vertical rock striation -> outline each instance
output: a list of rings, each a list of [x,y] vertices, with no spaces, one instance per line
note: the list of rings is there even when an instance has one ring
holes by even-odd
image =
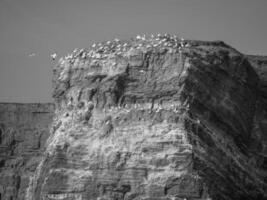
[[[166,34],[149,37],[139,36],[135,39],[108,41],[93,45],[91,49],[74,50],[72,54],[60,60],[58,65],[54,68],[53,91],[56,106],[55,117],[45,152],[27,191],[26,200],[83,200],[87,199],[104,200],[178,200],[182,199],[193,200],[251,200],[267,198],[266,183],[266,173],[264,133],[260,127],[260,121],[266,119],[262,106],[258,88],[260,83],[258,77],[245,56],[222,42],[186,41]]]
[[[20,200],[24,199],[26,190],[29,185],[29,180],[31,176],[33,176],[35,170],[41,159],[41,156],[44,150],[46,140],[49,135],[49,127],[52,122],[54,111],[54,106],[52,103],[42,104],[29,104],[7,103],[0,103],[0,200]]]

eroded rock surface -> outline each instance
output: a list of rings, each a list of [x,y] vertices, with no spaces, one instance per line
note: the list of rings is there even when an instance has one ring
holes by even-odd
[[[49,126],[51,125],[54,113],[54,106],[52,103],[44,104],[29,104],[7,103],[0,103],[0,200],[20,200],[25,199],[25,195],[26,191],[29,186],[29,181],[39,163],[44,150],[45,142],[49,135]]]
[[[52,130],[45,152],[28,189],[26,199],[31,200],[140,200],[211,200],[251,200],[267,198],[266,183],[266,133],[262,127],[266,120],[266,115],[260,93],[258,76],[245,56],[222,42],[185,41],[169,35],[158,35],[148,38],[142,36],[129,40],[116,40],[94,45],[88,50],[76,50],[65,58],[60,59],[59,63],[54,69],[53,85],[56,108]]]

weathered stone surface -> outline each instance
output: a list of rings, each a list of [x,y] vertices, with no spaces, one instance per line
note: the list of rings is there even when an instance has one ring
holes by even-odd
[[[28,104],[6,103],[0,103],[0,200],[20,200],[24,199],[26,191],[29,185],[29,181],[40,161],[42,153],[44,150],[45,142],[49,135],[49,127],[52,122],[54,111],[54,105],[50,103],[46,104]]]
[[[266,115],[259,88],[260,80],[246,57],[222,42],[185,41],[191,45],[186,45],[176,37],[166,35],[146,39],[142,38],[125,41],[114,41],[99,45],[97,49],[76,51],[71,55],[61,60],[54,70],[53,84],[56,107],[54,122],[44,155],[35,173],[27,192],[27,200],[71,200],[83,200],[87,199],[104,200],[171,200],[175,199],[206,200],[211,199],[216,200],[267,199],[266,158],[266,133],[262,127],[266,119]]]

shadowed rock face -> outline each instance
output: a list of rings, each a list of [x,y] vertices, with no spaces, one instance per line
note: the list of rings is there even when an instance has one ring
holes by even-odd
[[[259,86],[259,91],[261,98],[262,103],[263,103],[265,108],[267,108],[267,56],[255,56],[249,55],[247,57],[250,63],[253,67],[257,73],[259,77],[260,81]]]
[[[246,199],[251,200],[267,198],[266,183],[266,137],[263,125],[267,119],[259,88],[260,80],[245,56],[221,42],[185,41],[191,44],[184,47],[184,42],[174,37],[168,35],[145,39],[140,38],[132,40],[107,42],[96,49],[76,51],[65,59],[61,59],[54,70],[53,93],[56,105],[55,116],[45,152],[27,191],[26,200],[85,200],[89,199],[102,200],[178,200],[182,199],[199,200],[240,200]]]
[[[49,127],[52,121],[54,110],[54,105],[50,103],[48,104],[27,104],[5,103],[0,103],[0,200],[20,200],[24,199],[26,190],[29,185],[29,181],[41,159],[42,152],[44,151],[45,142],[49,135]]]

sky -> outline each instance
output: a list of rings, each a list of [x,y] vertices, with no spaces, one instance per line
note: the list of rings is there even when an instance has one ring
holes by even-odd
[[[52,69],[53,63],[49,55],[56,51],[61,57],[74,49],[88,47],[93,43],[116,38],[125,39],[136,36],[138,34],[167,33],[174,34],[187,39],[210,40],[222,40],[245,54],[267,55],[267,0],[0,0],[0,102],[19,102],[23,103],[46,102],[52,102]]]

